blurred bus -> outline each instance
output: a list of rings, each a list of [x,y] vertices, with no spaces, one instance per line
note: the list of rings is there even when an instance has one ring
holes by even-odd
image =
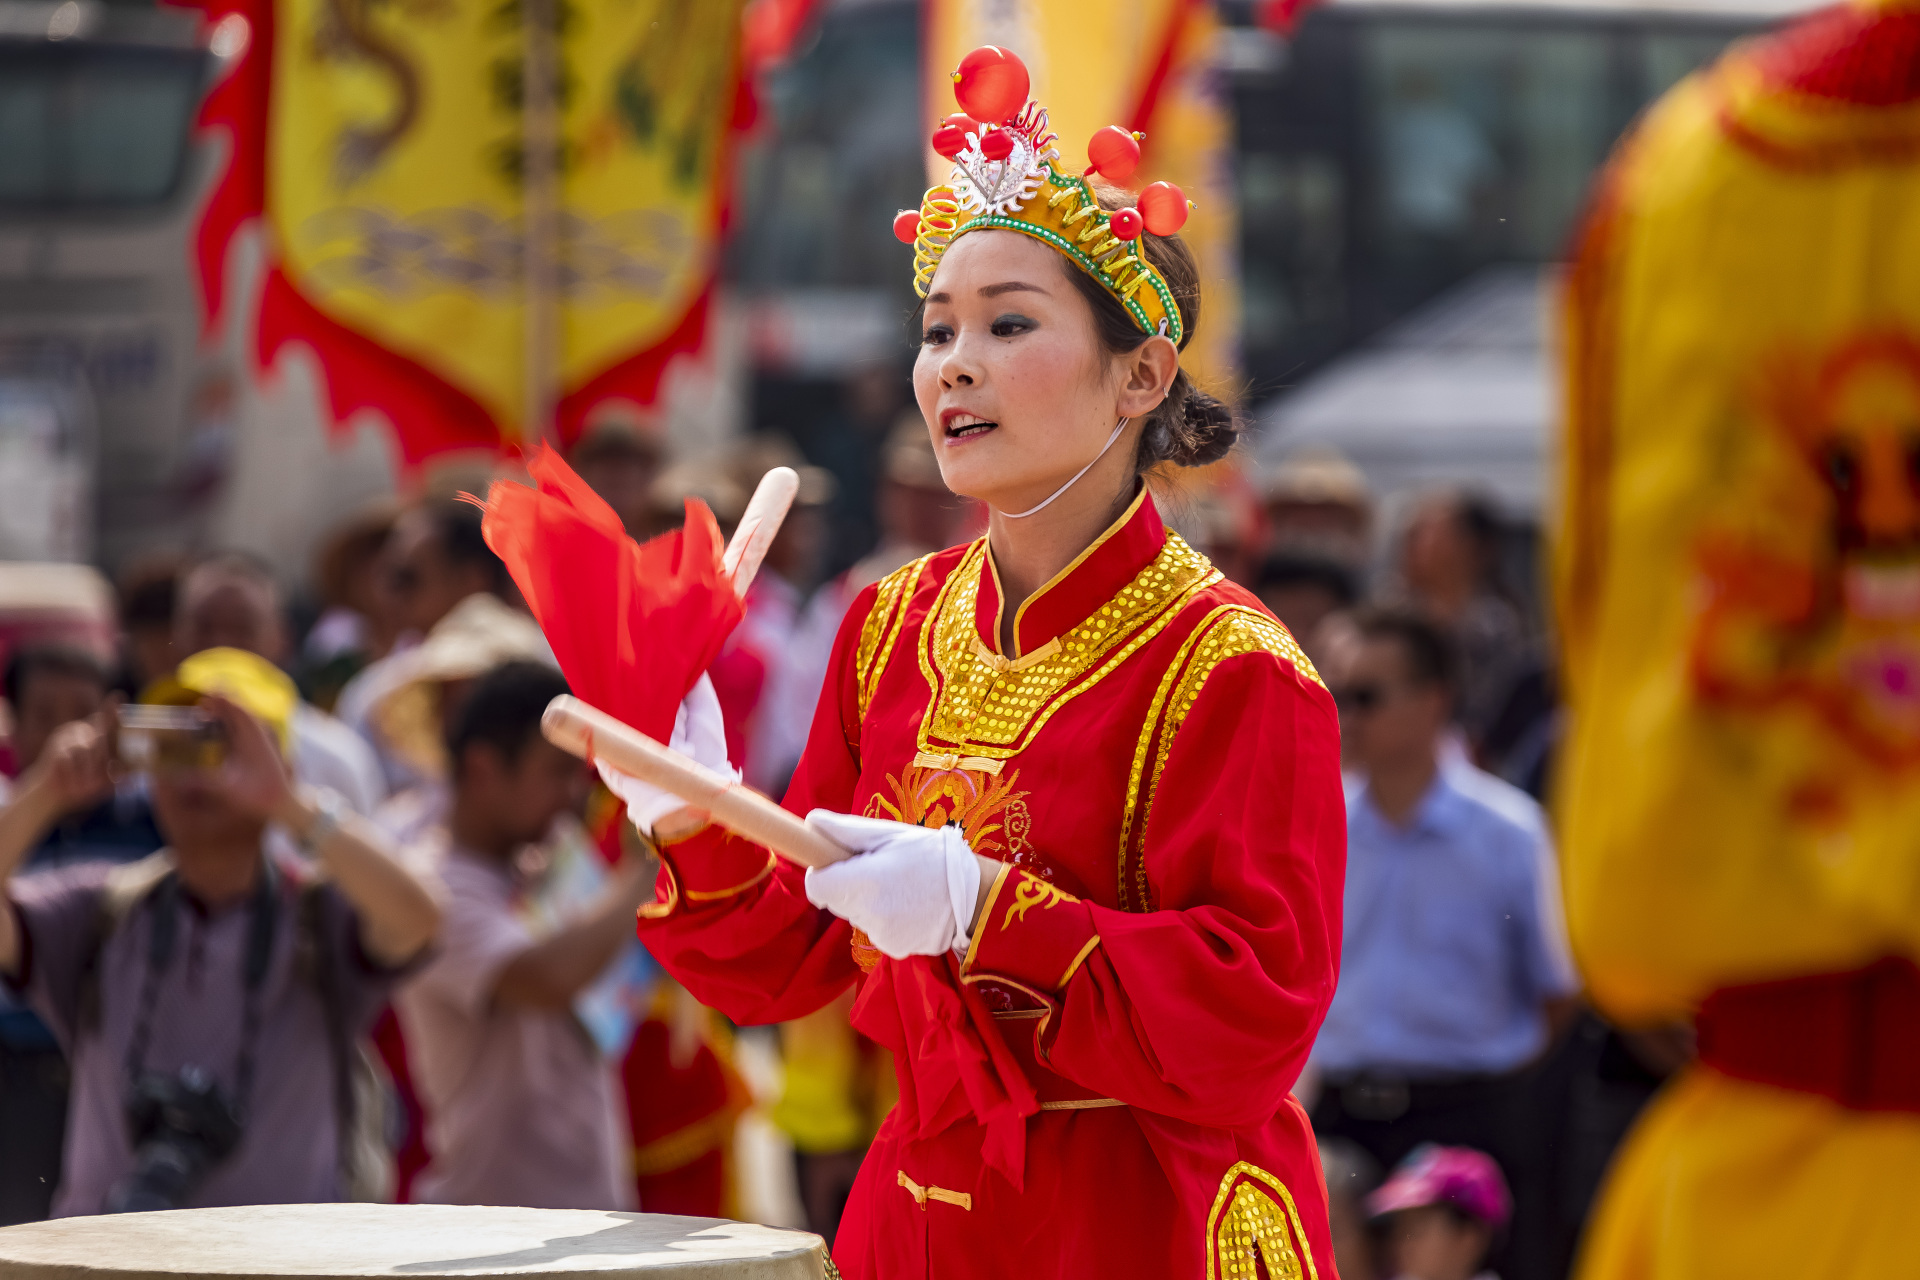
[[[1308,370],[1493,263],[1547,263],[1561,258],[1593,174],[1636,113],[1687,74],[1715,58],[1731,40],[1814,6],[1800,0],[1329,0],[1308,12],[1293,39],[1282,43],[1242,29],[1228,50],[1238,130],[1246,292],[1244,338],[1248,371],[1260,394],[1280,390]]]
[[[0,522],[0,558],[120,560],[140,546],[190,540],[187,530],[203,508],[206,486],[195,480],[208,446],[195,435],[194,399],[205,396],[199,365],[200,310],[190,272],[193,221],[218,155],[217,148],[189,146],[193,118],[216,66],[194,14],[147,3],[92,0],[0,0],[0,496],[12,508]]]
[[[1555,410],[1549,311],[1557,275],[1593,177],[1619,136],[1648,103],[1738,39],[1814,7],[1793,0],[1328,0],[1283,44],[1242,30],[1232,81],[1240,134],[1246,361],[1261,424],[1260,457],[1271,464],[1301,446],[1332,446],[1359,465],[1392,521],[1399,501],[1420,488],[1455,483],[1488,492],[1522,525],[1534,523],[1547,499],[1548,446]]]
[[[1289,39],[1255,26],[1252,0],[1218,0],[1226,24],[1219,62],[1236,119],[1244,282],[1243,347],[1249,397],[1256,405],[1298,387],[1315,370],[1492,267],[1508,287],[1561,257],[1591,177],[1623,130],[1647,103],[1737,39],[1811,6],[1799,0],[1320,0]],[[768,121],[745,156],[739,233],[730,251],[729,278],[756,318],[757,420],[801,430],[809,394],[853,366],[892,352],[905,361],[902,318],[913,302],[891,242],[875,232],[887,210],[914,205],[924,184],[918,101],[918,5],[912,0],[828,0],[810,47],[767,85]]]

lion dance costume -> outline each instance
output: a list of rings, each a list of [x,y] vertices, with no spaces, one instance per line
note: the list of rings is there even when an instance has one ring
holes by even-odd
[[[1582,1274],[1592,1280],[1784,1276],[1863,1277],[1911,1272],[1920,1249],[1920,935],[1920,10],[1859,4],[1822,11],[1779,34],[1741,46],[1667,95],[1622,146],[1600,186],[1569,286],[1570,435],[1558,573],[1572,729],[1560,791],[1571,937],[1596,999],[1623,1022],[1695,1018],[1700,1058],[1655,1102],[1623,1149],[1587,1239]]]
[[[716,826],[664,846],[658,899],[641,910],[648,949],[702,1001],[745,1024],[795,1020],[857,987],[852,1024],[893,1054],[900,1091],[865,1160],[836,1241],[836,1262],[850,1280],[1030,1276],[1331,1278],[1325,1193],[1309,1122],[1289,1093],[1336,987],[1345,825],[1334,704],[1305,656],[1266,610],[1166,527],[1144,489],[1109,530],[1015,613],[1012,651],[999,643],[1003,597],[986,539],[924,557],[863,591],[846,614],[808,744],[784,804],[963,830],[971,849],[1004,862],[966,952],[895,960],[878,954],[846,922],[809,904],[799,868]],[[997,106],[961,94],[973,117],[950,117],[934,144],[955,160],[954,177],[894,228],[914,245],[922,290],[946,244],[981,227],[1005,228],[1042,239],[1115,293],[1144,332],[1184,338],[1171,291],[1138,250],[1141,229],[1177,227],[1185,206],[1174,188],[1109,215],[1081,175],[1064,169],[1017,59],[986,49]],[[1134,140],[1113,128],[1090,149],[1105,176],[1123,180]]]

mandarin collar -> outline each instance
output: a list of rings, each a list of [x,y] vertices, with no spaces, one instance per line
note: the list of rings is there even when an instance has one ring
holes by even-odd
[[[1092,544],[1018,607],[1015,617],[1016,653],[1009,655],[1000,654],[1000,623],[1004,599],[989,541],[982,561],[975,619],[977,632],[990,652],[1015,659],[1030,653],[1073,628],[1109,602],[1160,554],[1168,533],[1144,483],[1130,505]]]
[[[1362,781],[1357,795],[1364,800],[1366,815],[1379,826],[1401,836],[1427,836],[1445,838],[1455,833],[1465,821],[1469,807],[1465,797],[1454,786],[1443,765],[1413,810],[1407,825],[1402,827],[1391,822],[1373,803],[1370,788]]]

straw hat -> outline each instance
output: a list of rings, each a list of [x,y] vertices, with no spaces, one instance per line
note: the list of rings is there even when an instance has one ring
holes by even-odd
[[[393,657],[386,691],[373,702],[368,721],[390,751],[427,778],[445,779],[450,773],[444,741],[441,696],[445,683],[473,679],[508,661],[527,660],[557,665],[537,622],[488,593],[477,593],[464,599],[437,624],[419,646]]]

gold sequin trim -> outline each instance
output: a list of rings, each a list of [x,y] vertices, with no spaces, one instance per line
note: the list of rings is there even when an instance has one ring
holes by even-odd
[[[1222,605],[1207,615],[1183,643],[1161,679],[1145,720],[1130,770],[1123,809],[1118,863],[1119,905],[1125,910],[1144,911],[1153,909],[1142,844],[1152,804],[1176,735],[1214,669],[1226,660],[1254,652],[1272,653],[1315,683],[1324,685],[1314,667],[1283,625],[1265,613],[1240,605]],[[1145,768],[1152,757],[1151,774]]]
[[[1292,1196],[1280,1180],[1251,1163],[1242,1161],[1232,1166],[1222,1180],[1207,1221],[1207,1280],[1255,1280],[1262,1263],[1270,1280],[1317,1280],[1317,1273]]]
[[[1159,554],[1110,600],[1075,627],[1022,659],[1010,660],[995,654],[979,640],[975,614],[986,551],[984,538],[972,545],[942,587],[917,650],[922,670],[933,692],[919,731],[918,749],[931,755],[956,754],[1003,760],[1018,755],[1063,704],[1089,689],[1165,628],[1189,598],[1222,578],[1205,557],[1170,532]]]
[[[863,719],[870,704],[877,684],[889,661],[903,624],[908,602],[930,555],[906,565],[883,578],[878,585],[874,603],[863,624],[855,658],[858,710]]]

